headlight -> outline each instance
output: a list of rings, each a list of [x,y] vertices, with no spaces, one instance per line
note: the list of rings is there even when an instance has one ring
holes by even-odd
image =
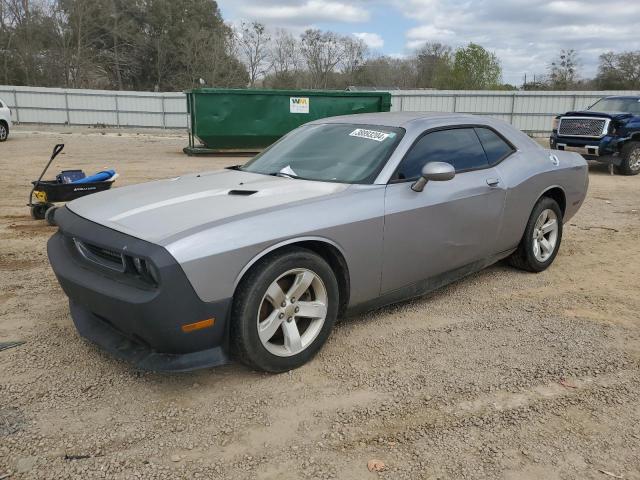
[[[136,272],[141,278],[149,283],[156,285],[159,283],[159,276],[156,267],[149,261],[145,259],[137,257],[130,257]]]
[[[552,122],[552,130],[557,130],[559,126],[560,117],[555,117]]]

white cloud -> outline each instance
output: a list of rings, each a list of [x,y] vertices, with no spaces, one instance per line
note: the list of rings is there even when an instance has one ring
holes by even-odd
[[[345,2],[329,0],[308,0],[301,2],[280,2],[256,1],[244,4],[239,8],[242,14],[251,18],[267,22],[279,22],[285,24],[297,24],[301,23],[310,24],[317,22],[339,22],[350,23],[365,22],[370,19],[369,11],[359,6],[354,5],[350,2]]]
[[[455,32],[452,30],[444,28],[439,28],[433,25],[424,25],[410,29],[406,34],[408,48],[413,49],[418,47],[426,42],[436,42],[446,43],[455,40]]]
[[[384,44],[384,40],[380,35],[376,33],[364,32],[354,32],[353,35],[357,38],[363,41],[369,48],[374,49],[379,49],[383,48]]]
[[[505,81],[518,84],[526,72],[529,76],[547,73],[549,64],[561,49],[574,49],[578,52],[581,76],[590,78],[596,74],[599,55],[609,50],[620,51],[639,50],[638,20],[640,16],[640,0],[555,0],[218,0],[225,14],[237,19],[261,21],[271,28],[284,27],[297,34],[310,27],[320,26],[326,29],[344,31],[348,29],[336,24],[360,23],[358,35],[373,49],[399,51],[397,40],[384,30],[387,24],[397,33],[399,24],[405,26],[404,39],[405,54],[409,54],[426,41],[442,42],[456,47],[475,42],[498,55],[502,63]],[[376,29],[366,22],[377,19],[383,14],[384,26]],[[377,40],[382,34],[387,42],[378,45]]]
[[[498,55],[502,63],[505,81],[518,84],[524,74],[546,74],[548,65],[561,49],[575,49],[578,53],[583,77],[592,77],[596,73],[599,54],[609,51],[634,50],[640,49],[640,37],[637,33],[637,21],[640,16],[640,1],[608,0],[605,5],[599,0],[385,0],[407,18],[419,24],[406,32],[405,47],[411,51],[427,41],[437,41],[457,47],[472,42],[478,43]]]

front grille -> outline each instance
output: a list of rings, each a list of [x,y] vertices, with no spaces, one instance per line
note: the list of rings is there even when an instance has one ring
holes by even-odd
[[[79,252],[87,259],[93,262],[108,268],[122,272],[126,271],[126,264],[123,256],[120,252],[95,245],[76,239],[73,240]]]
[[[608,127],[609,119],[603,118],[577,117],[561,117],[557,133],[561,136],[584,137],[599,138],[605,135]]]

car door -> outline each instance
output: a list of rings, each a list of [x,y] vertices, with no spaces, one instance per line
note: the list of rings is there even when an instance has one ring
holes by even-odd
[[[495,168],[490,164],[479,137],[473,127],[443,129],[425,133],[412,147],[402,161],[386,189],[383,261],[383,272],[381,284],[381,294],[387,293],[471,264],[494,254],[495,243],[502,220],[506,192],[504,183]],[[456,174],[453,179],[445,181],[429,181],[422,192],[414,192],[410,186],[419,176],[423,166],[430,161],[448,162],[456,168]]]

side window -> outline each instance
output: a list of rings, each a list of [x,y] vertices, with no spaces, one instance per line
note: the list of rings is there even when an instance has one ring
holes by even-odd
[[[515,150],[492,130],[485,128],[474,128],[480,140],[485,151],[490,165],[495,165]]]
[[[459,128],[457,129],[443,130],[430,133],[421,138],[408,153],[399,167],[396,178],[403,180],[412,180],[419,177],[423,166],[428,162],[437,161],[450,163],[459,171],[488,167],[487,158],[478,137],[472,128]]]

